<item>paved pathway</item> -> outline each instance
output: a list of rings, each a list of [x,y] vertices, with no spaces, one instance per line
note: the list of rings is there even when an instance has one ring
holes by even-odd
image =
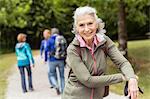
[[[8,79],[8,86],[6,95],[6,99],[61,99],[61,96],[58,96],[56,93],[55,89],[51,89],[49,88],[49,84],[47,74],[48,66],[42,63],[40,57],[41,56],[37,56],[36,58],[35,56],[35,68],[32,69],[33,79],[33,84],[35,91],[31,92],[28,92],[24,94],[22,92],[21,87],[19,71],[18,72],[17,66],[13,66],[15,67],[12,73]],[[112,93],[110,93],[110,95],[104,99],[127,99],[122,96],[117,95]],[[68,73],[67,69],[66,70]]]

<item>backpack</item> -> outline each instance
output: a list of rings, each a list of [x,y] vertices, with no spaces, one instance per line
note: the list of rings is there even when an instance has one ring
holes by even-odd
[[[55,46],[54,44],[55,48],[54,57],[57,59],[65,59],[66,58],[66,54],[67,42],[65,38],[61,35],[57,35],[55,39]]]

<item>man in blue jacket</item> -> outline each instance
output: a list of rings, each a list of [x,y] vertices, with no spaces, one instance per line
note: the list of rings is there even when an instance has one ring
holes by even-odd
[[[43,32],[43,37],[45,38],[41,41],[41,45],[40,45],[40,55],[41,55],[41,57],[44,60],[45,63],[47,61],[47,58],[48,56],[47,56],[48,51],[46,47],[47,46],[48,40],[51,34],[50,30],[47,29],[44,30],[44,32]],[[45,56],[43,57],[43,56]],[[43,58],[44,58],[44,59]]]
[[[64,55],[66,49],[67,45],[66,46],[67,43],[64,37],[62,36],[60,36],[59,31],[57,28],[52,28],[51,32],[52,34],[48,41],[47,50],[48,48],[49,56],[49,60],[48,58],[49,64],[49,69],[50,67],[49,76],[50,77],[52,84],[52,86],[55,88],[58,95],[63,92],[65,81],[64,80],[64,68],[65,62],[64,64],[65,58],[65,53]],[[60,86],[59,86],[57,77],[60,76],[60,84],[61,82]],[[57,66],[59,70],[59,74],[61,75],[57,75],[56,70]],[[60,54],[60,49],[63,48],[62,52]],[[61,43],[57,42],[57,41],[61,40]],[[62,56],[63,55],[64,57],[60,57],[58,56]],[[63,38],[64,39],[59,39],[59,38]],[[59,46],[62,45],[62,47]],[[58,39],[60,40],[57,40]]]

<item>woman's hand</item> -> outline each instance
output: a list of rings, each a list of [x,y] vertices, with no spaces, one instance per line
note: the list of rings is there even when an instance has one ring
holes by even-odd
[[[33,68],[36,66],[33,64],[29,65]]]
[[[138,88],[138,84],[137,79],[133,78],[131,78],[129,79],[128,88],[128,96],[132,97],[130,98],[133,99],[138,99],[138,90],[139,92]]]

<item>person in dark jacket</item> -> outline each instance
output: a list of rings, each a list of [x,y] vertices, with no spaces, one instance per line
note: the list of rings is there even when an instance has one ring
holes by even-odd
[[[47,55],[48,52],[46,47],[48,42],[47,42],[51,34],[50,30],[46,29],[45,29],[43,33],[43,37],[45,38],[41,41],[40,49],[40,53],[41,57],[44,61],[46,63],[47,62],[48,54]]]
[[[46,65],[47,61],[47,60],[49,56],[48,47],[47,49],[48,43],[48,39],[49,39],[51,35],[51,31],[49,29],[45,29],[43,32],[43,36],[44,38],[41,42],[40,49],[40,53],[41,57]],[[50,67],[49,62],[48,64],[48,76],[50,87],[51,88],[53,88],[51,79],[50,78],[50,73],[49,75]],[[43,60],[43,58],[44,58],[44,59]]]
[[[25,68],[27,71],[28,79],[29,91],[33,91],[34,89],[33,90],[32,80],[32,76],[31,67],[34,67],[34,60],[32,54],[31,49],[28,43],[26,43],[26,34],[20,33],[17,37],[18,42],[15,47],[16,54],[17,58],[17,62],[18,68],[20,72],[21,78],[21,82],[23,93],[27,92],[26,82],[25,77]]]

